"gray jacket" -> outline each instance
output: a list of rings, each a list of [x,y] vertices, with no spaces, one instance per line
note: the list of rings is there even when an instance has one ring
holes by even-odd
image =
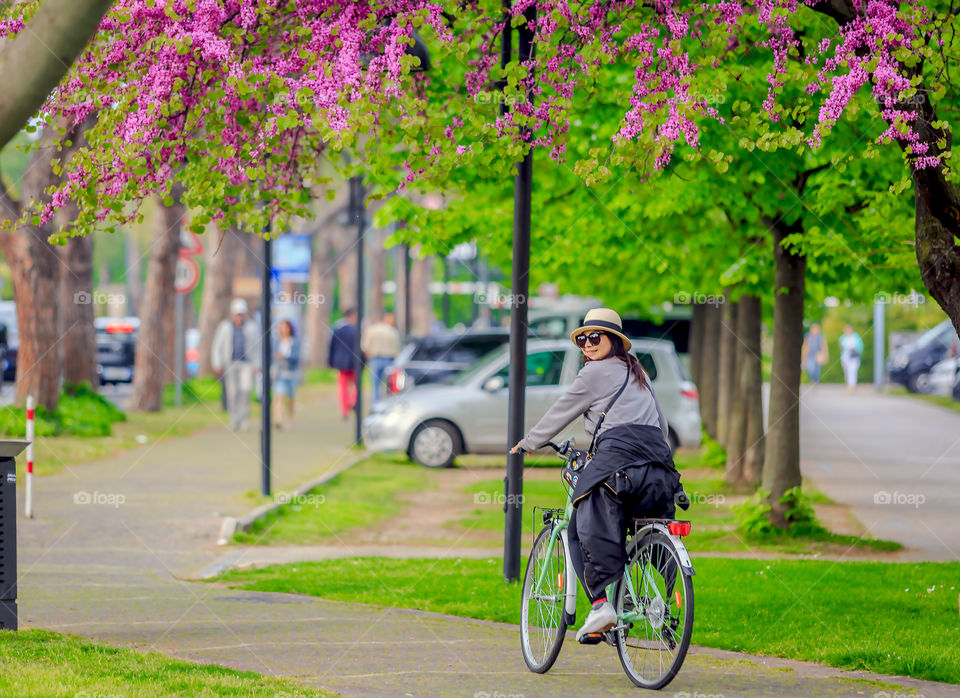
[[[622,385],[628,369],[625,363],[617,357],[610,357],[597,361],[589,361],[582,367],[570,388],[546,413],[519,444],[524,451],[532,452],[543,446],[579,416],[583,415],[588,439],[592,438],[601,413]],[[628,384],[604,419],[598,436],[613,427],[630,424],[659,426],[666,440],[667,424],[648,378],[646,387],[642,389],[632,377]]]

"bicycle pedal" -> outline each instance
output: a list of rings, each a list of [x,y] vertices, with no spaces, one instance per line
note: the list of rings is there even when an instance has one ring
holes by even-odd
[[[603,639],[603,633],[589,633],[580,638],[579,643],[585,645],[595,645],[600,643]]]

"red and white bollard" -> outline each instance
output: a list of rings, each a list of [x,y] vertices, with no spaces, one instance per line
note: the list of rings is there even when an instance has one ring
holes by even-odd
[[[25,502],[25,514],[27,518],[33,518],[33,490],[32,486],[33,470],[33,445],[35,434],[35,408],[33,396],[27,396],[26,405],[26,439],[28,442],[26,449],[26,479]]]

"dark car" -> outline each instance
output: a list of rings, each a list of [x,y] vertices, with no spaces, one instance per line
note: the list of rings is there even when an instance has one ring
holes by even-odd
[[[508,330],[491,329],[474,331],[441,333],[414,340],[403,348],[388,373],[388,388],[390,393],[397,393],[416,385],[445,382],[462,371],[473,366],[481,357],[509,342]]]
[[[960,340],[949,319],[922,334],[916,341],[899,348],[890,355],[887,362],[888,375],[891,381],[905,386],[910,392],[919,393],[930,392],[929,374],[934,365],[946,358],[957,356],[960,351]]]
[[[6,333],[5,347],[0,358],[2,362],[2,380],[11,382],[16,379],[16,370],[19,342],[16,308],[13,301],[1,301],[0,306],[0,322]]]
[[[135,357],[136,333],[139,326],[139,318],[96,318],[95,321],[99,380],[101,385],[132,382]]]

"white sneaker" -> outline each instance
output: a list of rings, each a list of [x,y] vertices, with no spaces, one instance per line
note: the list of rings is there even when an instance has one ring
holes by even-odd
[[[595,603],[592,609],[588,615],[583,625],[576,635],[578,643],[584,635],[608,631],[615,626],[617,619],[617,615],[611,604],[607,601]]]

